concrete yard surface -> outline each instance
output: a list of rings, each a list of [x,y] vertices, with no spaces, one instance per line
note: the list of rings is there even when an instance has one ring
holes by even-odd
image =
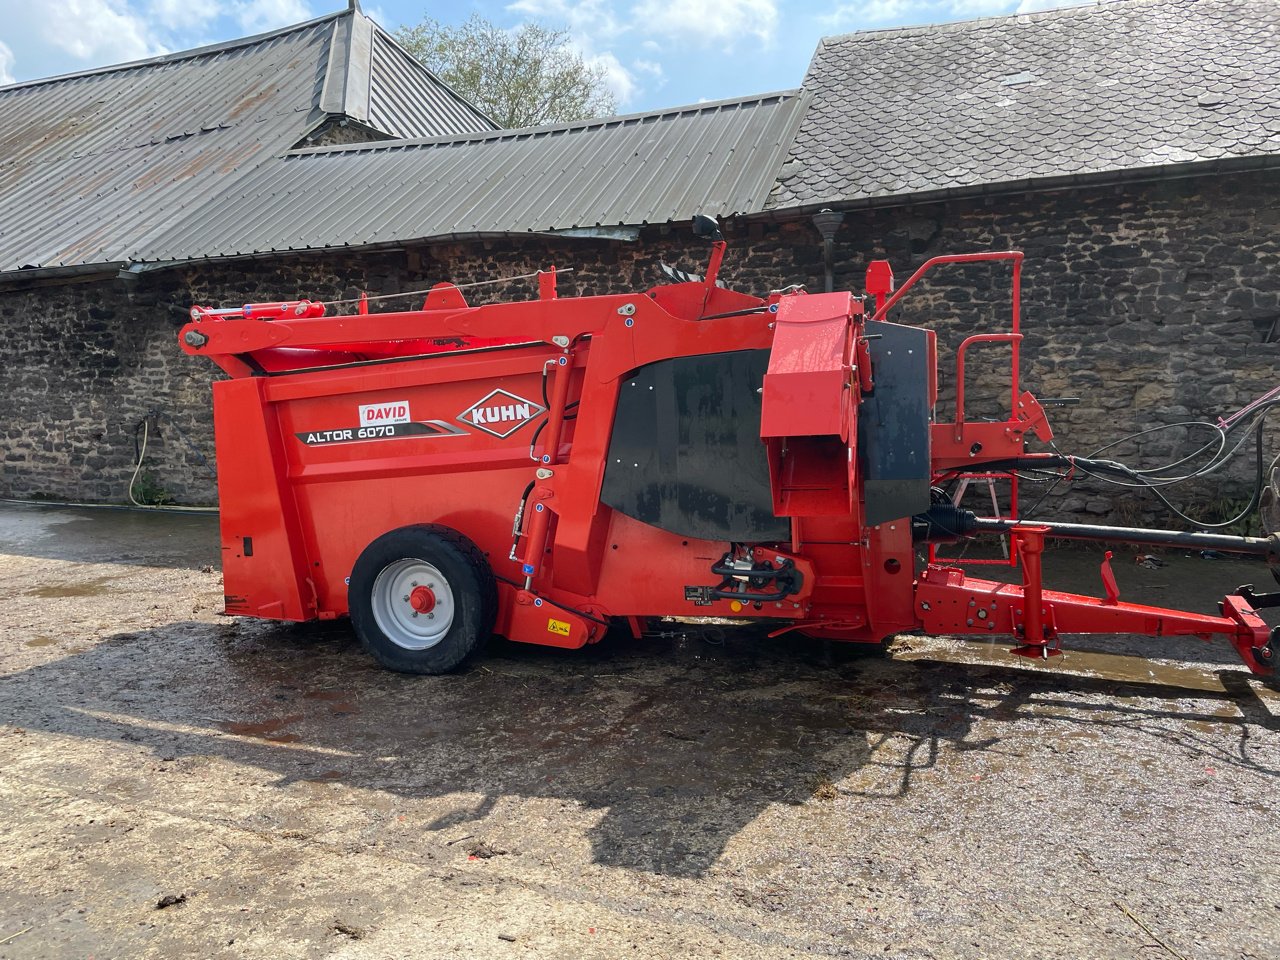
[[[0,957],[420,958],[1093,957],[1272,958],[1280,945],[1280,694],[1249,676],[1228,647],[1191,640],[1070,638],[1066,659],[1045,666],[1008,655],[1000,644],[899,637],[886,655],[747,631],[668,623],[640,642],[620,633],[583,652],[554,651],[495,641],[484,658],[453,676],[411,677],[384,672],[362,653],[346,622],[292,626],[222,618],[215,518],[0,505]],[[1168,566],[1147,571],[1117,548],[1116,569],[1125,599],[1209,611],[1237,583],[1270,581],[1264,567],[1168,555]],[[1048,557],[1048,584],[1100,594],[1096,553],[1073,551]]]

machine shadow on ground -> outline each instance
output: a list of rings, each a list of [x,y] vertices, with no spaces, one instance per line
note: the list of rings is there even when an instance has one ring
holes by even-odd
[[[454,676],[412,677],[382,672],[362,653],[345,624],[290,627],[189,622],[109,637],[89,649],[0,679],[0,709],[9,724],[35,731],[136,744],[159,761],[209,756],[263,770],[282,788],[299,781],[334,782],[409,800],[432,800],[426,832],[443,837],[482,832],[486,815],[507,795],[552,799],[602,812],[589,834],[595,863],[672,876],[703,876],[741,829],[772,806],[843,796],[878,801],[909,797],[918,778],[936,774],[941,757],[960,751],[1015,752],[1026,747],[1029,720],[1039,725],[1037,737],[1098,736],[1119,725],[1167,745],[1265,773],[1250,750],[1250,726],[1280,727],[1242,672],[1207,668],[1222,681],[1217,691],[940,659],[932,654],[908,660],[830,651],[801,637],[768,640],[749,631],[728,633],[720,646],[687,635],[631,641],[614,633],[596,647],[573,653],[494,642],[486,657]],[[1239,728],[1234,749],[1222,748],[1221,725]]]

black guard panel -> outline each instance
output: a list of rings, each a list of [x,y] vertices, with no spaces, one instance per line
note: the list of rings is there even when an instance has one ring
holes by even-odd
[[[622,382],[601,497],[605,504],[637,520],[683,536],[702,539],[747,542],[773,542],[790,539],[790,521],[774,516],[765,445],[759,435],[761,411],[760,388],[770,359],[768,350],[750,350],[671,359],[647,365]]]
[[[867,323],[866,334],[879,336],[869,341],[875,390],[862,398],[858,421],[858,453],[865,500],[865,523],[871,525],[908,517],[927,510],[930,504],[931,461],[930,456],[930,414],[928,391],[928,334],[922,329],[885,322]]]

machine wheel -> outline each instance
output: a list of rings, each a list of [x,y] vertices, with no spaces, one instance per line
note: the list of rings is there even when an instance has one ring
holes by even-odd
[[[449,528],[432,523],[396,529],[377,538],[363,551],[353,567],[348,594],[351,619],[364,648],[386,668],[405,673],[436,674],[455,669],[482,647],[492,631],[497,609],[496,583],[483,554],[470,539]]]

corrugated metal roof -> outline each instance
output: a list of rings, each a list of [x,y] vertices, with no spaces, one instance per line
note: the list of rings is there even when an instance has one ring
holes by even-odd
[[[498,126],[431,73],[370,19],[358,14],[334,19],[329,59],[318,106],[324,113],[347,116],[397,139],[453,136],[462,133],[494,130]]]
[[[426,84],[420,78],[429,72],[386,33],[376,28],[372,33],[369,79],[370,125],[400,138],[444,137],[463,132],[493,130],[498,126],[444,83]]]
[[[359,12],[348,10],[274,33],[98,70],[0,87],[0,273],[30,268],[63,268],[128,261],[132,252],[229,189],[263,163],[282,155],[334,115],[349,116],[390,136],[451,134],[492,129],[493,125],[430,74],[397,51],[393,41]]]
[[[1280,4],[1275,0],[1116,0],[1095,5],[943,25],[863,32],[822,40],[803,84],[815,97],[770,204],[776,209],[815,207],[831,203],[871,203],[911,195],[971,192],[1005,185],[1115,176],[1197,163],[1231,163],[1280,155]]]
[[[696,213],[727,216],[760,212],[804,112],[808,97],[798,90],[615,118],[446,139],[375,143],[295,152],[262,168],[132,254],[135,261],[168,261],[450,237],[534,232],[607,225],[637,225],[684,220]]]

